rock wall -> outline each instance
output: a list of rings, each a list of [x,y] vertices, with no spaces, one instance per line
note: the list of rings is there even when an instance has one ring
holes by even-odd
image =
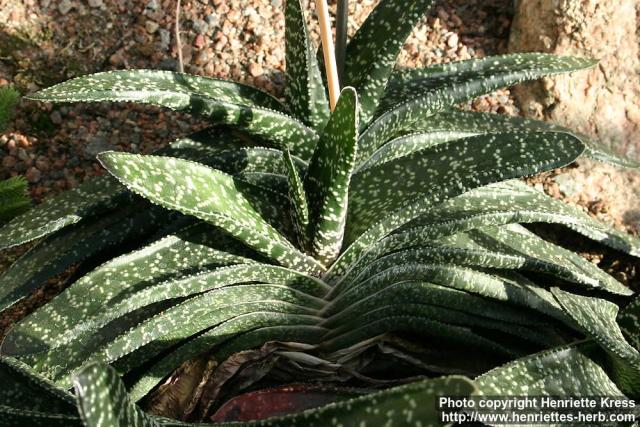
[[[612,147],[618,152],[640,160],[640,0],[517,0],[508,49],[513,52],[537,51],[596,58],[601,60],[600,64],[591,71],[581,72],[520,86],[514,91],[525,115],[558,123],[580,131]]]

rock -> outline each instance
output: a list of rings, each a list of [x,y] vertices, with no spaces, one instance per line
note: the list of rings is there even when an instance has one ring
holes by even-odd
[[[209,14],[205,17],[205,20],[208,26],[214,28],[212,27],[217,27],[219,23],[219,18],[217,14],[213,13]]]
[[[145,7],[144,14],[156,12],[160,9],[160,6],[157,0],[150,0]]]
[[[158,34],[159,32],[160,38],[160,48],[163,50],[168,50],[170,46],[171,42],[171,34],[169,30],[163,29],[159,29]]]
[[[90,7],[94,8],[98,8],[103,6],[103,0],[88,0],[88,3]]]
[[[29,155],[25,149],[23,148],[18,148],[17,152],[17,156],[21,161],[25,162],[29,159]]]
[[[541,51],[562,55],[570,55],[601,59],[600,65],[589,70],[518,86],[514,92],[526,116],[550,121],[561,124],[586,134],[619,152],[640,161],[640,47],[640,38],[638,17],[640,13],[640,0],[605,1],[599,0],[518,0],[515,7],[515,16],[510,35],[509,50],[513,52]]]
[[[8,155],[7,155],[3,157],[2,161],[2,165],[5,169],[9,170],[14,168],[17,162],[16,158],[12,156]]]
[[[30,167],[27,171],[25,175],[26,180],[31,183],[36,183],[40,181],[42,177],[42,173],[35,167]]]
[[[147,33],[151,34],[155,33],[158,29],[159,28],[159,24],[156,22],[151,20],[147,20],[145,23],[145,29],[147,32]]]
[[[85,156],[90,159],[94,158],[100,153],[106,151],[114,150],[115,147],[106,138],[99,136],[94,136],[90,141],[85,148]]]
[[[197,19],[192,21],[192,27],[194,31],[198,34],[205,34],[209,31],[209,27],[207,23],[206,22],[202,20]]]
[[[250,73],[252,77],[257,77],[263,74],[263,67],[258,63],[251,63],[248,68]]]
[[[204,37],[202,34],[198,34],[195,39],[194,42],[194,47],[196,47],[198,49],[202,49],[206,44],[206,42]]]
[[[58,5],[58,9],[60,13],[64,15],[66,14],[74,8],[77,7],[69,0],[61,0],[59,4]]]
[[[57,125],[61,124],[63,120],[62,119],[61,113],[57,110],[54,110],[50,115],[51,122]]]
[[[640,174],[626,171],[613,166],[585,159],[579,159],[579,168],[571,168],[566,172],[554,178],[560,190],[564,195],[563,199],[573,204],[591,207],[597,204],[603,207],[602,212],[595,212],[600,219],[631,231],[640,231]]]
[[[456,48],[458,44],[459,38],[457,34],[455,33],[451,33],[448,37],[447,41],[447,45],[451,48]]]
[[[35,164],[36,168],[41,171],[46,173],[47,172],[48,172],[50,168],[50,164],[48,159],[44,157],[40,157],[36,160]]]

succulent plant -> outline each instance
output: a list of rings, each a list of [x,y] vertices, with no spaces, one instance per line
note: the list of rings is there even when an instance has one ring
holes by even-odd
[[[30,202],[27,196],[27,182],[22,176],[15,176],[8,179],[0,181],[0,224],[2,224],[28,209]],[[20,95],[13,88],[6,86],[0,89],[0,132],[5,130],[17,104]]]
[[[300,0],[286,1],[287,85],[284,101],[251,87],[227,81],[170,72],[141,70],[106,72],[77,78],[38,92],[31,99],[55,102],[139,102],[209,118],[212,127],[178,140],[151,156],[106,151],[97,157],[109,173],[47,201],[0,228],[0,249],[42,239],[0,278],[0,310],[12,306],[48,278],[74,265],[79,266],[63,293],[13,326],[2,344],[4,383],[15,382],[15,392],[4,390],[0,411],[35,425],[119,425],[183,425],[142,411],[134,402],[148,402],[170,387],[178,369],[197,356],[206,361],[205,400],[189,395],[204,420],[230,396],[264,385],[304,381],[366,385],[383,391],[269,421],[267,425],[321,425],[366,420],[372,407],[401,425],[428,424],[437,417],[431,404],[413,412],[411,400],[433,399],[436,395],[591,395],[639,397],[639,302],[632,302],[633,291],[573,251],[539,237],[527,224],[552,224],[634,257],[640,255],[640,242],[525,184],[520,178],[568,165],[582,155],[628,167],[638,167],[573,131],[543,122],[459,110],[458,105],[503,86],[594,66],[594,60],[534,53],[501,56],[414,69],[397,69],[394,63],[406,37],[433,1],[382,0],[346,47],[341,96],[331,112],[321,64],[308,36]],[[79,415],[67,391],[75,384]],[[24,401],[25,387],[38,398]]]

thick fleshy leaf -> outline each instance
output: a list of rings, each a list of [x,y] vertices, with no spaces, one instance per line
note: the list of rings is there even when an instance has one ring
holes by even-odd
[[[72,395],[58,388],[47,380],[38,375],[26,365],[12,358],[0,357],[0,382],[2,386],[0,390],[0,426],[7,427],[22,427],[27,426],[40,427],[80,427],[82,424],[77,412],[75,401]]]
[[[84,347],[90,336],[97,333],[99,329],[113,321],[142,308],[164,301],[178,300],[227,286],[248,283],[268,283],[284,285],[321,298],[329,290],[328,286],[317,279],[280,267],[255,263],[216,268],[211,271],[193,275],[184,278],[162,282],[146,288],[137,292],[129,292],[127,299],[112,302],[109,307],[105,308],[92,317],[68,329],[54,341],[52,336],[47,334],[47,342],[50,343],[49,351],[62,345],[69,346],[71,341],[81,342]]]
[[[359,162],[363,161],[386,141],[408,131],[412,131],[415,123],[446,109],[502,87],[513,85],[520,82],[558,73],[583,69],[594,65],[595,61],[578,58],[533,54],[517,54],[495,59],[487,58],[443,65],[443,74],[435,73],[422,78],[419,70],[414,72],[413,78],[399,80],[403,82],[394,89],[389,89],[386,102],[379,115],[363,133],[359,142]],[[456,70],[463,70],[459,74]]]
[[[0,229],[0,250],[23,244],[52,233],[69,225],[79,222],[82,218],[87,217],[106,211],[120,203],[120,199],[132,197],[122,192],[123,188],[113,177],[99,177],[87,181],[76,188],[49,199],[22,215],[15,218]]]
[[[0,182],[0,224],[9,220],[28,209],[30,205],[30,201],[27,195],[27,182],[23,177],[17,176]]]
[[[484,226],[493,226],[514,223],[528,223],[537,222],[561,224],[593,240],[617,250],[636,256],[640,256],[640,240],[626,233],[621,232],[602,222],[594,219],[576,207],[552,198],[520,181],[512,180],[482,187],[453,198],[434,208],[402,228],[403,231],[421,227],[420,239],[433,239]]]
[[[600,396],[623,397],[623,394],[608,376],[601,351],[592,342],[584,342],[546,351],[519,359],[500,367],[494,369],[475,379],[479,390],[478,394],[488,396],[544,396],[565,397]]]
[[[161,220],[167,219],[167,212],[158,207],[153,207],[145,202],[140,202],[127,208],[104,215],[94,221],[85,221],[64,229],[40,242],[15,262],[0,277],[0,312],[25,297],[49,278],[60,273],[73,264],[81,262],[98,253],[121,244],[127,240],[142,237],[156,228]]]
[[[384,222],[395,222],[396,215],[406,220],[423,213],[411,206],[418,197],[426,203],[432,205],[476,187],[498,181],[537,173],[565,165],[575,160],[584,151],[584,145],[574,137],[559,133],[506,133],[493,135],[488,139],[483,135],[443,143],[356,173],[353,177],[349,194],[351,203],[347,224],[347,241],[351,242],[361,233],[382,217]]]
[[[541,272],[547,271],[569,281],[582,284],[619,295],[633,295],[632,291],[596,266],[579,255],[542,239],[518,224],[511,224],[501,227],[488,227],[453,236],[456,246],[462,242],[461,246],[482,251],[503,253],[509,256],[531,258],[546,266],[541,268]]]
[[[117,361],[122,372],[127,372],[187,339],[236,317],[263,311],[270,316],[291,316],[296,324],[315,323],[319,320],[313,315],[321,305],[321,300],[305,293],[283,285],[257,284],[255,285],[236,285],[213,290],[174,305],[111,339],[104,346],[97,346],[91,341],[74,341],[69,345],[64,345],[44,353],[33,354],[23,358],[38,371],[65,387],[69,385],[69,377],[76,369],[92,360],[99,360],[111,363]],[[228,338],[228,334],[223,334],[222,338]]]
[[[305,190],[309,204],[311,230],[309,234],[312,238],[311,250],[320,261],[328,266],[338,255],[342,245],[348,206],[348,191],[356,155],[358,119],[358,99],[354,88],[344,88],[325,130],[317,146],[309,165],[305,179]]]
[[[113,177],[108,176],[90,179],[75,189],[67,191],[36,206],[26,213],[16,218],[8,224],[0,229],[0,250],[22,244],[53,233],[63,228],[95,215],[130,204],[133,200],[125,187],[121,185]],[[236,131],[225,128],[209,128],[172,142],[166,147],[158,151],[159,155],[173,156],[193,160],[200,160],[216,154],[220,149],[245,145],[244,137]]]
[[[344,316],[344,310],[348,310],[350,306],[366,299],[389,287],[415,280],[430,281],[429,285],[419,285],[426,289],[420,292],[422,298],[427,298],[427,302],[514,324],[540,325],[553,323],[551,318],[573,325],[560,306],[549,292],[522,277],[503,274],[493,271],[481,271],[451,263],[445,264],[432,263],[425,257],[416,257],[408,262],[397,261],[402,258],[393,253],[388,263],[375,262],[370,264],[356,277],[346,277],[333,288],[331,302],[322,310],[325,316]]]
[[[256,187],[223,173],[196,163],[178,159],[110,152],[101,154],[99,158],[105,168],[133,191],[150,200],[167,208],[177,210],[188,215],[192,215],[209,222],[225,230],[254,249],[285,266],[317,273],[324,270],[319,264],[299,251],[269,224],[261,216],[254,206],[256,202],[263,205],[268,205],[269,195],[256,191]]]
[[[502,86],[510,86],[520,82],[558,74],[577,71],[593,67],[599,61],[591,59],[567,56],[559,56],[550,54],[533,52],[535,53],[520,53],[488,57],[434,65],[423,68],[409,68],[395,71],[386,87],[385,94],[381,109],[397,104],[434,89],[455,84],[461,85],[468,84],[472,85],[477,81],[484,80],[487,86],[495,87],[494,79],[503,80]]]
[[[583,330],[585,334],[599,344],[610,356],[612,363],[612,376],[616,383],[625,394],[632,396],[640,396],[640,352],[627,342],[616,320],[619,309],[617,305],[603,299],[588,297],[563,291],[553,287],[552,292],[567,312]]]
[[[406,39],[419,21],[433,4],[433,0],[410,0],[406,1],[384,0],[379,3],[356,33],[348,45],[345,56],[344,82],[342,86],[354,86],[360,95],[361,109],[361,120],[363,124],[367,123],[376,110],[395,65],[397,57],[404,45]]]
[[[76,331],[93,318],[100,315],[105,306],[113,306],[127,300],[134,291],[142,292],[158,283],[176,281],[180,279],[218,266],[256,263],[250,258],[256,255],[206,223],[201,223],[178,230],[141,249],[113,259],[92,271],[77,281],[50,302],[32,313],[12,328],[5,338],[2,348],[3,354],[12,354],[18,356],[41,352],[53,347],[56,340],[63,340],[72,330]],[[220,246],[225,250],[217,250]]]
[[[266,343],[274,341],[292,343],[318,343],[327,332],[325,328],[317,326],[319,319],[307,316],[262,312],[257,312],[238,316],[193,338],[164,356],[150,367],[138,378],[131,388],[131,395],[136,401],[141,399],[184,362],[204,353],[217,348],[212,357],[216,360],[224,360],[238,353],[260,347]],[[316,346],[307,344],[311,350]]]
[[[39,376],[29,367],[15,359],[6,357],[0,357],[0,378],[2,386],[0,390],[0,399],[3,407],[8,407],[43,413],[73,416],[77,415],[75,404],[73,396],[57,387],[46,379]]]
[[[431,283],[425,282],[431,278],[427,275],[428,267],[423,270],[406,268],[407,274],[403,277],[387,275],[385,280],[376,280],[375,284],[367,283],[350,292],[326,308],[335,310],[342,306],[341,310],[330,316],[322,325],[333,329],[325,339],[358,328],[388,314],[420,316],[449,324],[472,328],[480,334],[482,329],[500,331],[511,336],[511,341],[515,342],[521,339],[535,343],[543,348],[552,344],[555,339],[559,344],[564,342],[551,332],[553,321],[527,308],[535,308],[536,303],[540,304],[541,299],[536,300],[531,291],[528,296],[526,290],[504,285],[499,291],[508,292],[515,288],[518,292],[512,297],[503,297],[506,304],[476,295],[471,292],[488,294],[497,290],[495,285],[479,275],[484,281],[477,286],[479,290],[472,289],[477,285],[473,282],[461,283],[465,278],[460,274],[456,278],[458,283],[450,288],[446,284],[438,285],[446,274],[442,274],[444,269],[430,269],[441,275]],[[409,278],[412,272],[415,278]],[[466,277],[474,277],[470,273]]]
[[[80,414],[86,427],[161,427],[152,416],[146,414],[130,400],[124,385],[114,369],[103,364],[92,363],[80,370],[74,378],[74,387],[78,397]]]
[[[286,1],[285,20],[286,72],[287,85],[285,90],[286,104],[296,117],[320,133],[324,128],[329,118],[330,111],[325,88],[313,45],[309,37],[306,21],[300,0],[290,0]]]
[[[440,395],[466,397],[476,391],[475,385],[469,380],[463,377],[446,377],[421,381],[359,397],[338,402],[315,409],[308,410],[301,413],[259,421],[245,422],[245,426],[268,426],[277,427],[294,426],[317,427],[329,424],[354,425],[359,423],[384,424],[408,424],[419,423],[423,426],[441,425],[436,403]],[[87,427],[117,427],[121,426],[144,427],[153,427],[162,425],[154,418],[144,413],[127,395],[123,384],[117,375],[116,371],[105,365],[96,363],[87,366],[76,376],[75,385],[81,407],[81,413]]]
[[[640,297],[635,297],[632,302],[623,309],[618,316],[617,321],[621,330],[625,337],[636,349],[640,351]]]
[[[253,88],[228,81],[164,71],[134,70],[104,72],[76,78],[38,92],[29,98],[34,100],[56,102],[99,102],[103,101],[124,102],[133,102],[151,104],[207,117],[215,123],[232,125],[280,146],[287,146],[294,153],[308,158],[317,140],[317,134],[300,122],[282,112],[282,106],[276,99],[265,93]]]
[[[514,117],[505,115],[454,110],[448,110],[419,120],[413,124],[411,132],[447,132],[463,134],[499,133],[506,132],[523,131],[560,132],[572,134],[581,140],[586,146],[585,155],[595,160],[623,167],[636,169],[640,167],[639,163],[629,158],[617,154],[603,144],[573,130],[551,123],[519,117]]]
[[[295,226],[297,239],[301,248],[306,248],[309,240],[308,232],[309,226],[309,207],[304,187],[304,183],[288,150],[283,150],[283,160],[287,170],[287,176],[289,187],[289,197],[293,207],[291,215]]]

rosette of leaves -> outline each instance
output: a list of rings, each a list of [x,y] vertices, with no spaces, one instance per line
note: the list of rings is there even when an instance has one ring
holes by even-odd
[[[30,203],[27,194],[27,184],[23,177],[16,176],[5,180],[0,181],[0,224],[2,224],[28,209]],[[10,87],[6,86],[0,89],[0,132],[5,130],[16,106],[19,98],[19,93]]]
[[[15,325],[1,345],[2,354],[34,378],[45,377],[48,390],[70,389],[75,382],[82,421],[89,425],[181,425],[141,412],[135,401],[150,406],[177,382],[186,363],[199,357],[203,368],[193,387],[179,396],[181,417],[207,419],[224,400],[247,389],[298,381],[357,384],[383,388],[421,377],[443,377],[404,385],[426,399],[438,394],[588,395],[639,396],[637,303],[618,316],[619,308],[629,303],[634,292],[578,254],[537,236],[527,224],[551,224],[636,258],[640,253],[640,242],[522,183],[517,179],[564,166],[583,155],[629,167],[638,167],[568,129],[525,119],[460,111],[458,105],[499,88],[550,75],[590,68],[595,61],[533,53],[502,56],[406,70],[395,69],[395,60],[408,34],[433,2],[422,0],[382,0],[348,44],[345,57],[343,89],[335,110],[330,112],[320,64],[310,42],[300,0],[286,2],[287,86],[284,101],[238,83],[176,73],[144,70],[108,72],[77,78],[34,94],[31,99],[55,102],[140,102],[204,116],[212,127],[174,142],[153,156],[105,151],[98,158],[109,173],[46,202],[0,229],[0,248],[42,239],[0,278],[0,309],[7,309],[53,275],[73,265],[79,266],[65,291]],[[404,401],[393,387],[357,404],[334,404],[275,422],[301,424],[350,421],[378,407],[400,424],[431,421],[431,414],[412,418],[410,392]],[[4,410],[28,417],[28,409],[8,399]],[[475,384],[451,374],[476,378]],[[39,415],[62,412],[36,409]]]

